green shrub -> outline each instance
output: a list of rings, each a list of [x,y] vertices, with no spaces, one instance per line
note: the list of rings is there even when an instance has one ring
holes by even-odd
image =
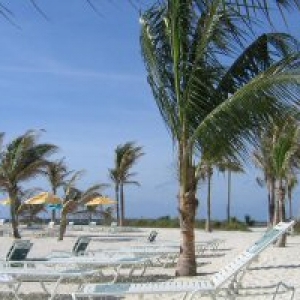
[[[178,218],[172,218],[169,216],[163,216],[156,219],[135,219],[127,220],[126,223],[129,226],[134,226],[143,228],[179,228],[180,226]],[[215,220],[211,222],[213,230],[235,230],[244,231],[248,230],[248,226],[244,223],[238,220],[237,218],[233,217],[229,223],[223,221]],[[195,220],[195,228],[204,230],[205,226],[205,220]]]

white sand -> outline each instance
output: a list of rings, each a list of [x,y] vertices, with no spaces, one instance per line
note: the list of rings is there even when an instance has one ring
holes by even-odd
[[[286,248],[279,248],[272,246],[262,252],[259,260],[252,265],[244,278],[243,283],[247,286],[266,286],[282,281],[296,288],[295,299],[300,299],[300,236],[288,236]],[[136,233],[120,233],[116,234],[112,237],[106,237],[107,233],[90,232],[86,227],[84,231],[69,231],[63,241],[57,241],[57,237],[36,237],[36,234],[27,230],[22,230],[23,239],[30,239],[34,245],[30,252],[29,257],[39,257],[47,255],[52,250],[61,250],[70,251],[78,235],[92,235],[93,238],[87,250],[111,248],[119,248],[128,245],[133,245],[145,241],[151,229],[142,229],[142,232]],[[210,233],[198,230],[196,232],[196,240],[201,241],[205,241],[214,238],[219,238],[226,241],[220,246],[218,251],[208,252],[197,259],[198,265],[198,273],[201,274],[200,279],[208,278],[212,273],[216,272],[259,238],[266,229],[254,229],[250,232],[234,232],[214,231]],[[147,280],[174,280],[175,267],[169,267],[167,268],[152,268],[147,270],[144,279],[138,276],[133,279],[136,281]],[[20,290],[22,299],[47,299],[46,295],[42,293],[41,287],[35,283],[24,283]],[[157,243],[162,243],[165,241],[179,241],[179,229],[156,229],[159,233],[157,239]],[[59,287],[59,295],[56,299],[71,300],[70,293],[76,290],[77,285],[73,283],[63,284]],[[0,257],[4,259],[7,252],[14,239],[8,236],[2,236],[0,240],[1,245],[0,250]],[[266,296],[251,296],[243,297],[240,299],[272,299],[271,290],[264,290],[269,294]],[[0,286],[0,299],[11,299],[5,291],[7,291],[6,286]],[[279,297],[278,299],[288,299],[288,293]],[[153,297],[147,295],[146,299],[152,299]],[[127,237],[124,241],[121,236]],[[200,299],[209,299],[205,297]]]

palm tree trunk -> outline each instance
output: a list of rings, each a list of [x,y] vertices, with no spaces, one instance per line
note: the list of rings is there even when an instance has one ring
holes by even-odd
[[[124,203],[125,205],[124,200],[124,187],[122,183],[120,185],[120,226],[124,226],[125,224],[125,210]]]
[[[280,222],[285,221],[285,206],[284,202],[285,196],[285,190],[282,184],[282,182],[280,182],[277,192],[278,201],[278,212],[277,214],[278,218],[278,222],[276,223]],[[276,244],[278,247],[285,247],[286,243],[286,234],[284,234],[280,236],[277,241]]]
[[[194,234],[195,218],[195,202],[197,201],[194,193],[191,190],[190,193],[187,193],[180,195],[180,217],[181,237],[182,243],[180,247],[180,253],[179,258],[177,263],[176,274],[178,276],[192,276],[196,275],[197,271],[195,252],[195,238]]]
[[[56,210],[54,209],[52,209],[52,210],[51,214],[52,212],[51,217],[51,221],[56,222]]]
[[[208,184],[207,201],[207,216],[205,229],[207,232],[211,232],[212,231],[211,224],[211,181],[212,173],[210,168],[208,171]]]
[[[197,269],[195,253],[195,238],[194,234],[195,220],[196,209],[198,205],[198,202],[196,198],[197,182],[195,175],[195,169],[190,162],[192,162],[185,147],[182,147],[179,156],[180,165],[179,168],[180,175],[179,179],[180,183],[179,202],[179,215],[181,235],[180,253],[177,264],[176,271],[176,276],[195,276],[197,273]]]
[[[292,202],[292,194],[290,191],[288,196],[289,206],[289,218],[291,221],[293,217]]]
[[[115,186],[115,192],[116,206],[116,210],[117,224],[120,225],[120,220],[119,205],[119,186],[117,183]]]
[[[231,172],[232,171],[228,170],[228,182],[227,193],[228,191],[227,196],[227,220],[228,224],[230,222],[231,214]]]
[[[18,219],[17,214],[16,212],[18,207],[17,206],[17,189],[16,187],[10,191],[9,192],[9,198],[11,202],[10,205],[11,221],[13,237],[17,239],[21,238],[18,228]]]
[[[54,207],[51,213],[51,221],[55,223],[56,221],[56,210]],[[57,191],[55,187],[52,187],[52,191],[53,195],[57,195],[56,194]]]
[[[276,205],[276,192],[275,194],[276,186],[275,181],[274,179],[270,179],[270,194],[269,209],[269,213],[270,221],[269,219],[270,224],[278,224],[274,222],[276,218],[276,210],[277,212]]]
[[[63,240],[64,235],[66,231],[67,225],[67,213],[62,212],[61,217],[60,223],[59,234],[58,240]]]

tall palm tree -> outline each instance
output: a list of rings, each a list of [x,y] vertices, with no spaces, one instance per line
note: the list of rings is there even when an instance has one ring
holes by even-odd
[[[211,190],[213,171],[214,163],[213,161],[209,159],[204,159],[202,156],[201,162],[200,175],[200,179],[204,181],[205,180],[207,180],[207,210],[205,226],[205,231],[210,232],[212,231],[211,222]]]
[[[300,129],[298,121],[291,116],[285,119],[283,123],[277,124],[279,123],[274,124],[275,140],[273,145],[272,154],[276,193],[274,224],[276,224],[281,221],[285,221],[286,215],[286,211],[285,198],[290,174],[294,174],[295,170],[300,168]],[[282,238],[278,239],[277,245],[281,247],[285,247],[285,239],[286,235],[283,235]]]
[[[274,217],[275,207],[275,181],[273,165],[272,156],[272,152],[274,140],[272,128],[270,121],[270,125],[260,134],[259,139],[258,145],[255,149],[253,153],[253,157],[254,165],[258,168],[262,170],[263,174],[263,178],[257,177],[257,183],[262,187],[266,183],[268,194],[268,220],[269,226],[272,226]]]
[[[7,192],[11,201],[10,207],[11,219],[13,234],[14,238],[21,238],[18,229],[17,212],[21,202],[19,195],[21,188],[21,183],[25,182],[41,174],[49,162],[47,158],[51,155],[56,152],[58,148],[55,145],[43,143],[38,143],[39,132],[31,130],[9,142],[1,151],[0,158],[0,187]]]
[[[63,205],[61,213],[60,227],[58,240],[63,240],[64,235],[67,227],[67,222],[68,214],[75,212],[78,208],[97,196],[101,196],[101,193],[104,188],[108,186],[107,184],[96,184],[89,187],[85,190],[81,190],[76,188],[76,184],[83,174],[83,171],[76,171],[72,176],[67,182],[65,186],[65,195],[63,198]]]
[[[285,208],[284,198],[287,193],[290,200],[291,198],[291,192],[297,182],[295,175],[296,170],[298,166],[299,146],[297,143],[299,143],[298,136],[298,114],[293,111],[285,115],[282,120],[270,120],[269,126],[262,131],[260,135],[260,141],[254,152],[254,164],[264,172],[264,179],[258,178],[258,182],[261,186],[266,183],[268,191],[269,219],[270,224],[276,224],[279,220],[283,220],[286,214],[281,210]],[[290,213],[291,211],[291,200],[290,201]]]
[[[67,178],[71,173],[71,171],[68,171],[65,162],[64,158],[62,158],[62,159],[51,162],[46,166],[45,171],[44,173],[50,184],[52,193],[57,196],[57,192],[59,188],[65,186]],[[55,222],[56,218],[55,212],[57,212],[53,208],[52,213],[51,220]]]
[[[292,116],[287,118],[280,124],[274,124],[274,129],[276,137],[273,144],[272,158],[275,181],[276,193],[276,205],[277,210],[275,213],[275,218],[274,223],[276,224],[280,221],[284,221],[285,217],[285,197],[288,185],[289,178],[295,173],[295,170],[299,168],[300,164],[300,128],[298,123]]]
[[[242,168],[241,162],[228,159],[225,159],[219,163],[219,169],[222,173],[223,172],[227,171],[228,176],[227,177],[227,201],[226,210],[227,222],[229,223],[231,219],[231,184],[232,186],[231,181],[232,173],[243,173],[244,171],[243,166]]]
[[[114,182],[115,186],[115,195],[117,203],[117,219],[120,226],[124,225],[125,215],[124,187],[124,185],[130,184],[139,185],[137,181],[131,179],[137,174],[130,172],[132,167],[136,164],[139,158],[145,154],[142,151],[142,147],[136,146],[134,142],[128,142],[122,145],[118,145],[115,151],[115,165],[114,169],[110,169],[110,179]]]
[[[296,175],[292,173],[288,175],[287,182],[286,181],[287,187],[287,193],[289,204],[289,219],[292,219],[293,217],[293,210],[292,199],[292,195],[294,190],[298,184],[298,180]]]
[[[194,234],[195,214],[197,204],[196,193],[199,180],[199,171],[201,167],[197,159],[203,153],[209,153],[213,158],[220,148],[229,157],[234,159],[246,152],[248,144],[254,142],[257,128],[264,127],[267,123],[270,115],[279,114],[285,103],[297,100],[296,91],[300,83],[299,70],[296,63],[299,59],[298,43],[287,34],[267,33],[251,40],[252,35],[248,30],[254,17],[252,13],[255,5],[242,8],[249,2],[243,1],[238,8],[234,1],[230,3],[219,0],[201,1],[165,0],[145,11],[141,17],[141,41],[142,53],[148,74],[148,80],[160,112],[171,134],[178,153],[179,179],[179,215],[181,231],[181,249],[176,271],[178,276],[196,275],[196,268]],[[224,55],[234,57],[229,67],[223,62]],[[251,1],[263,3],[267,1]]]

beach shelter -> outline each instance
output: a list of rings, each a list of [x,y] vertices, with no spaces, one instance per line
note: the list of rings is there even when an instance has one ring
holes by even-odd
[[[90,206],[107,205],[111,205],[116,203],[116,201],[111,199],[108,197],[104,196],[100,196],[100,197],[93,198],[93,199],[86,203],[86,206]]]
[[[54,205],[58,204],[62,204],[62,200],[57,196],[47,192],[43,192],[31,198],[26,200],[24,203],[29,205],[48,204]]]

